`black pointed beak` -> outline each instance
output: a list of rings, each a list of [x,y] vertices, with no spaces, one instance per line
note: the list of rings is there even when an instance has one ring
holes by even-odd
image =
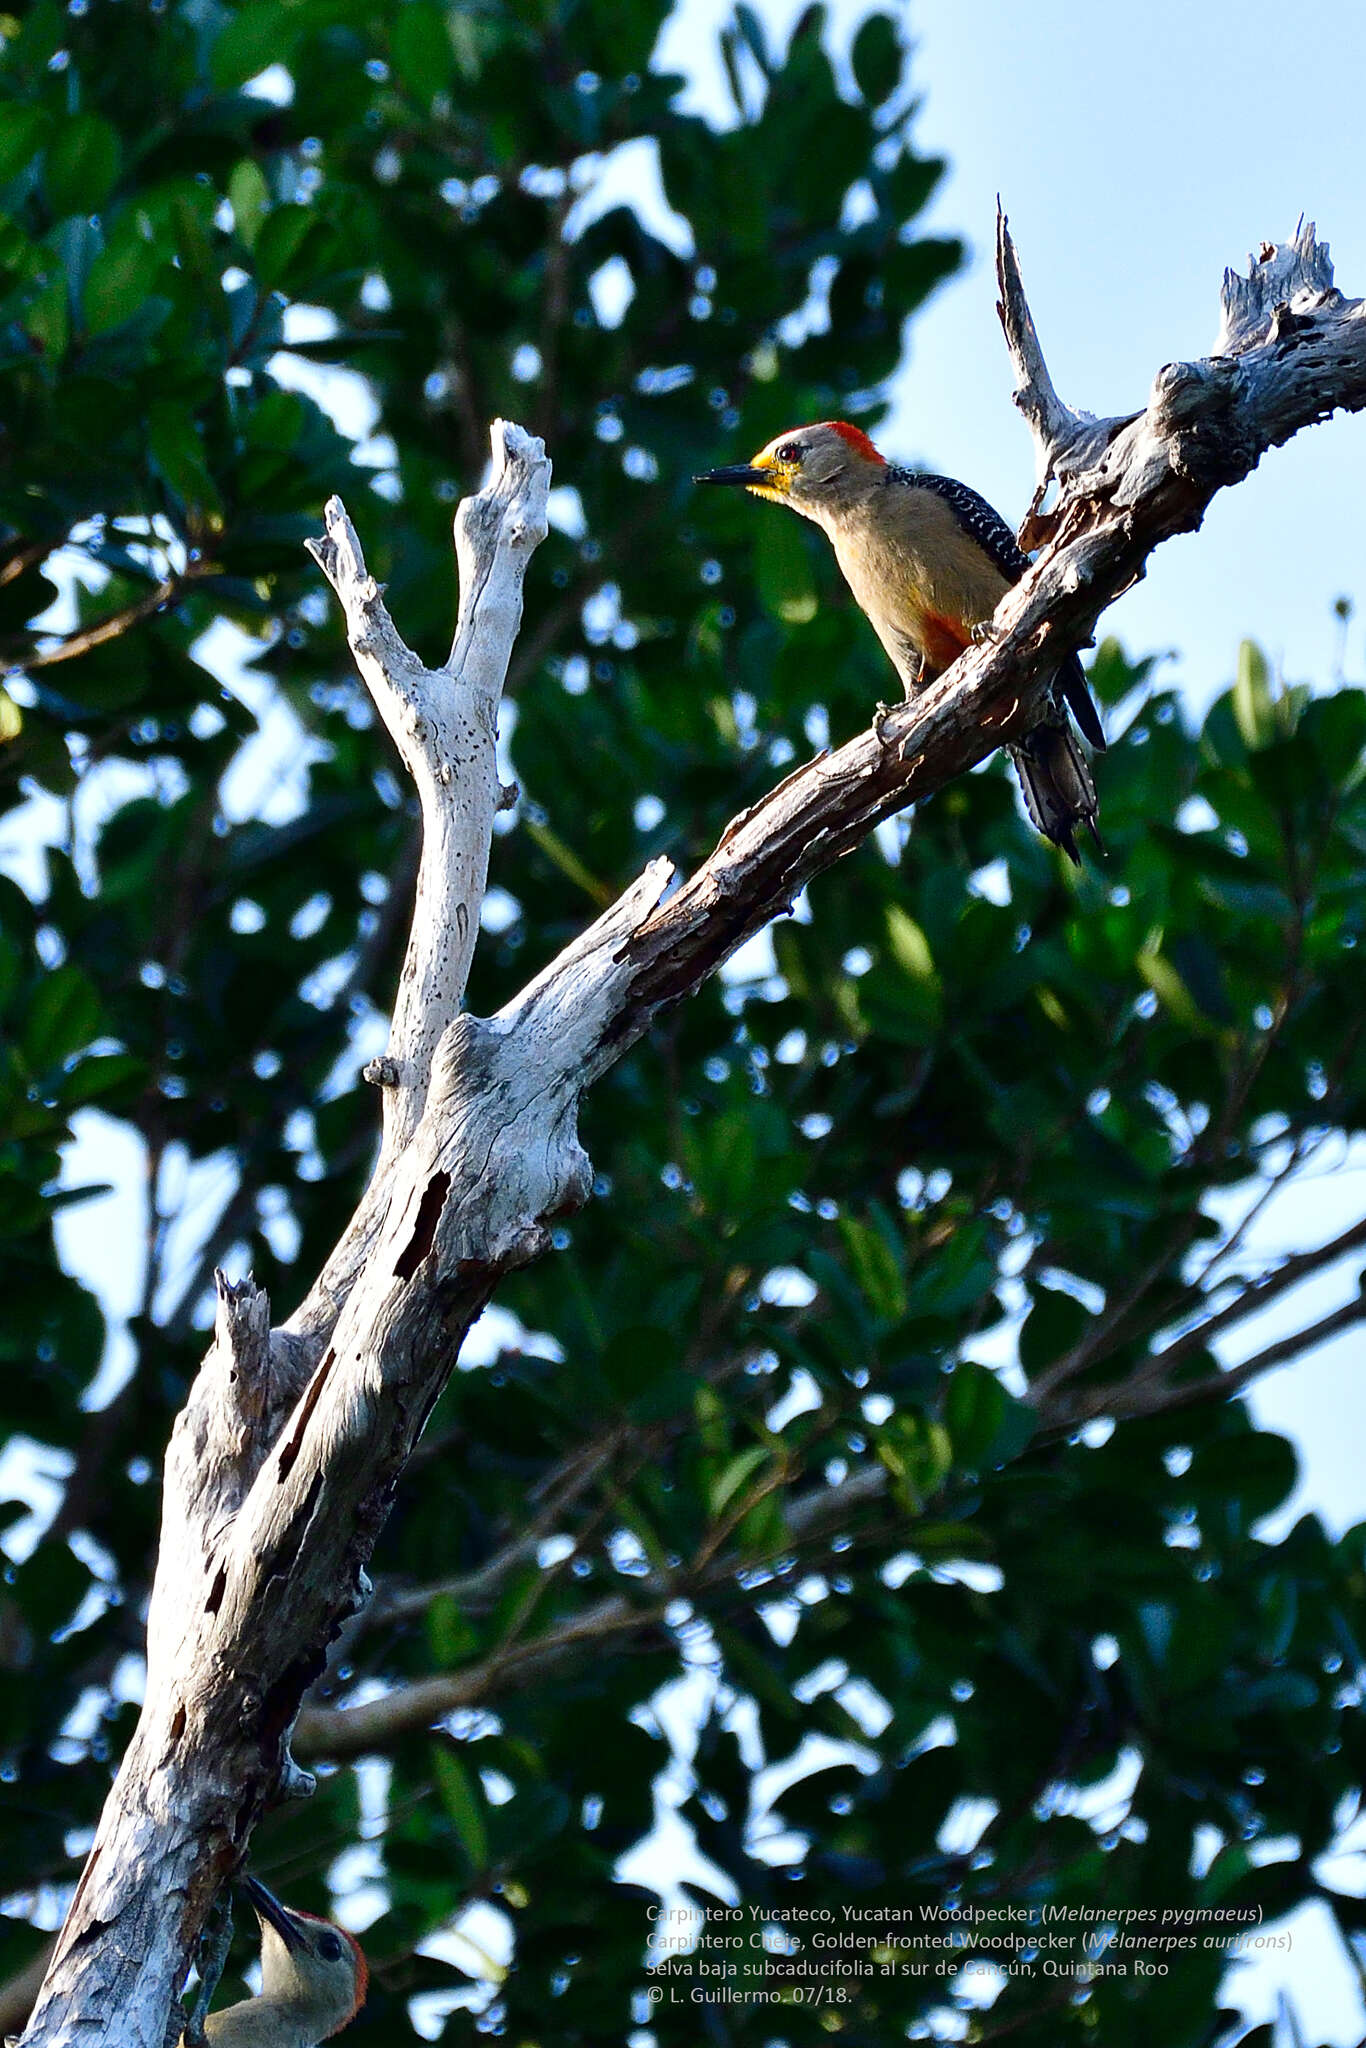
[[[271,1925],[280,1936],[287,1949],[293,1951],[301,1946],[303,1937],[288,1911],[267,1887],[254,1877],[248,1877],[243,1880],[243,1887],[260,1920]]]
[[[718,468],[694,476],[694,483],[718,485],[749,486],[771,483],[771,477],[768,472],[746,464]]]

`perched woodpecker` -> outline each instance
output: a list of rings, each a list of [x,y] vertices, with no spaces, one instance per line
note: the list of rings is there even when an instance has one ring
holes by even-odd
[[[244,1884],[261,1926],[261,1994],[207,2016],[203,2032],[211,2048],[313,2048],[345,2027],[365,2001],[369,1966],[353,1935],[323,1919],[284,1907],[260,1881],[249,1877]]]
[[[747,464],[711,470],[696,482],[741,486],[791,508],[824,528],[855,598],[879,637],[909,697],[944,671],[984,631],[1005,592],[1030,565],[1004,520],[973,490],[952,478],[891,466],[862,431],[844,422],[824,422],[781,433]],[[1009,746],[1032,823],[1077,862],[1076,827],[1085,824],[1098,846],[1096,793],[1088,765],[1069,724],[1065,702],[1085,738],[1099,751],[1106,746],[1104,731],[1075,653],[1060,667],[1043,699],[1038,723]]]

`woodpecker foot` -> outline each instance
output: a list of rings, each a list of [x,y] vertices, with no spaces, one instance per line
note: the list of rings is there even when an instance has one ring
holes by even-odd
[[[971,644],[978,645],[991,642],[994,638],[994,622],[990,619],[980,621],[971,627],[969,637]]]
[[[311,1798],[317,1790],[317,1780],[315,1775],[298,1765],[286,1748],[282,1763],[277,1791],[281,1799]]]
[[[205,2025],[209,2007],[215,1994],[229,1954],[233,1933],[231,1898],[226,1884],[220,1891],[209,1913],[197,1947],[195,1960],[199,1978],[195,2001],[181,2035],[179,2031],[181,2015],[178,2005],[173,2004],[166,2039],[166,2048],[173,2048],[181,2040],[186,2048],[207,2048]]]
[[[381,1056],[366,1063],[362,1071],[363,1078],[373,1085],[384,1087],[393,1087],[398,1085],[400,1074],[397,1062],[388,1056]]]
[[[898,707],[879,701],[875,708],[873,723],[874,734],[880,746],[886,747],[895,743],[886,730],[886,721]]]

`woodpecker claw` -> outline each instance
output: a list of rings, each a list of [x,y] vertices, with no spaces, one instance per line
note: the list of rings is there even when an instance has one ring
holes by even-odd
[[[873,722],[873,731],[879,745],[885,747],[895,744],[893,737],[889,735],[886,729],[886,721],[897,707],[880,700],[875,707]]]
[[[278,1786],[279,1796],[283,1799],[302,1799],[312,1797],[317,1790],[317,1780],[315,1775],[299,1766],[286,1749],[282,1762]]]
[[[199,1978],[194,2004],[180,2034],[179,2029],[180,2008],[173,2005],[167,2036],[168,2048],[178,2040],[187,2048],[207,2048],[206,2018],[227,1961],[233,1937],[232,1905],[228,1889],[225,1885],[217,1895],[207,1917],[197,1945],[195,1960]]]

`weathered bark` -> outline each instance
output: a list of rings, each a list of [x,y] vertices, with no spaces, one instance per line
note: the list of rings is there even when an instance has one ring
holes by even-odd
[[[397,637],[343,510],[334,500],[316,556],[342,602],[357,663],[420,791],[425,852],[389,1054],[373,1074],[385,1090],[384,1140],[375,1176],[347,1232],[291,1323],[274,1332],[257,1289],[220,1287],[218,1331],[167,1454],[162,1555],[151,1606],[147,1703],[104,1814],[25,2042],[161,2046],[168,2010],[215,1890],[241,1859],[254,1822],[269,1799],[310,1789],[287,1749],[301,1699],[339,1626],[365,1597],[364,1569],[406,1463],[467,1331],[502,1274],[545,1248],[551,1218],[584,1202],[592,1180],[575,1129],[580,1096],[647,1028],[884,818],[937,789],[1029,724],[1036,689],[1167,536],[1196,527],[1214,491],[1245,476],[1264,450],[1335,408],[1366,406],[1366,308],[1341,299],[1311,228],[1286,250],[1264,250],[1247,280],[1226,277],[1220,354],[1159,372],[1147,410],[1131,420],[1085,421],[1052,391],[1003,220],[997,249],[1003,314],[1024,409],[1059,499],[1029,532],[1043,553],[999,608],[991,641],[970,649],[937,684],[831,754],[807,763],[728,827],[712,856],[670,896],[671,868],[659,861],[498,1016],[480,1021],[459,1010],[478,925],[498,783],[492,755],[497,704],[519,618],[524,563],[543,533],[548,467],[539,443],[498,423],[493,481],[456,519],[464,601],[451,662],[428,673]]]

